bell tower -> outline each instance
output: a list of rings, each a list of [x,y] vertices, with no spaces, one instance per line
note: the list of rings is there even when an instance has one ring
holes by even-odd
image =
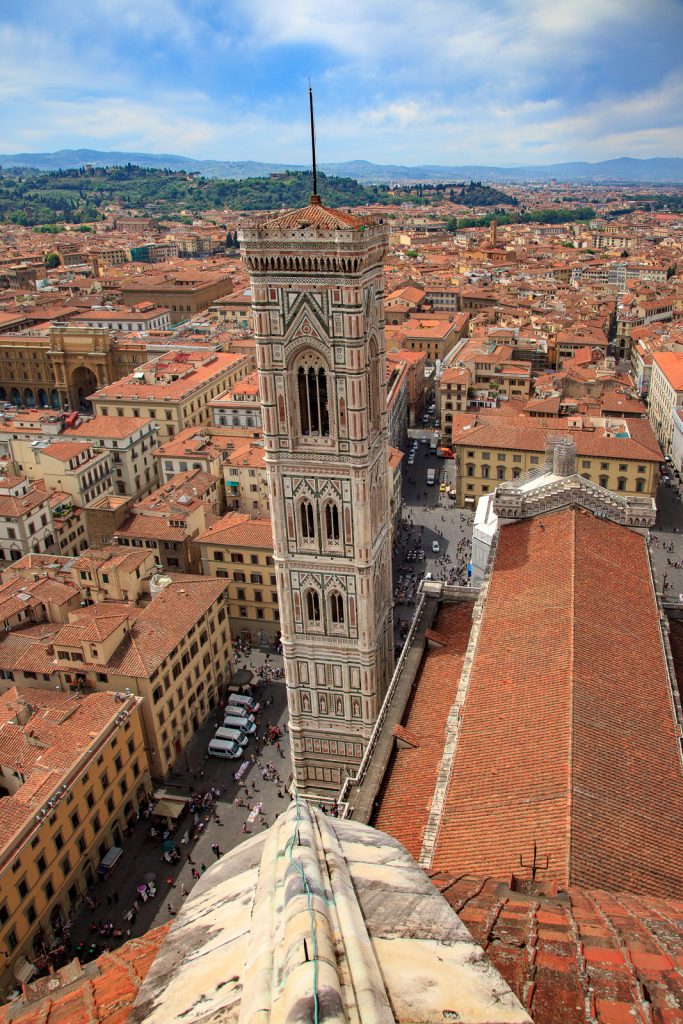
[[[315,193],[308,207],[253,224],[241,233],[241,249],[251,282],[265,445],[295,781],[302,796],[333,799],[347,775],[356,771],[380,709],[393,668],[390,499],[386,413],[386,384],[382,262],[388,246],[388,228],[377,218],[355,216],[323,206]]]

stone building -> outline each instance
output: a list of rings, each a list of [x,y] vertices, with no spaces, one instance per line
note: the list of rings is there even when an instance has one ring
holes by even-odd
[[[275,559],[288,696],[294,773],[299,791],[305,795],[333,796],[344,778],[359,763],[374,726],[392,670],[391,533],[383,295],[383,260],[388,244],[388,228],[378,219],[354,216],[324,207],[315,195],[308,207],[245,228],[241,237],[242,254],[251,277],[266,464],[268,470]]]

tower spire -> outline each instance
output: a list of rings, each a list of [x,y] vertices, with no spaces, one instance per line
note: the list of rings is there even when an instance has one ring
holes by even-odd
[[[312,205],[321,205],[321,200],[317,192],[317,171],[316,160],[315,137],[314,113],[312,88],[309,81],[309,97],[310,119],[311,140],[312,154],[312,167],[313,191],[310,201]]]

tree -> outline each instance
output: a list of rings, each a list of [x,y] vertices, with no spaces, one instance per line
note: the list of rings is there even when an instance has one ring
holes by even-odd
[[[56,252],[52,252],[45,255],[44,260],[45,266],[48,271],[53,269],[60,265],[60,257]]]

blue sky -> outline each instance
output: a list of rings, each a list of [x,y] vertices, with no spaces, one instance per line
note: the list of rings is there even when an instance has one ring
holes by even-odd
[[[631,156],[683,156],[683,0],[314,0],[0,0],[0,153],[82,147],[175,153],[204,158],[304,163],[307,159],[307,80],[312,77],[316,98],[319,162],[353,159],[403,163],[481,163],[503,165]]]

